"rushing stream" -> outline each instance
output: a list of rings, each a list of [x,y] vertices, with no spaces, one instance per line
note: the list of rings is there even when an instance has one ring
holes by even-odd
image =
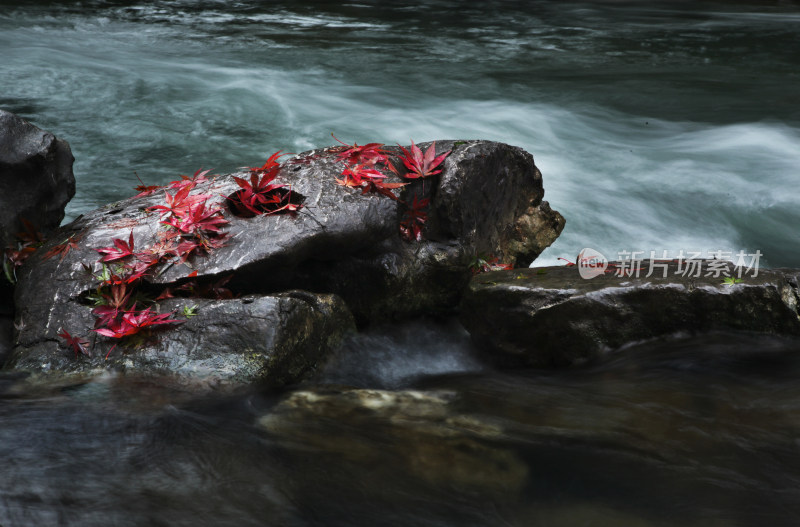
[[[795,2],[495,1],[351,2],[162,1],[0,2],[0,106],[71,142],[79,191],[66,210],[69,218],[132,194],[137,175],[148,185],[164,183],[203,167],[222,173],[260,164],[276,149],[296,152],[332,143],[331,132],[346,141],[408,144],[441,138],[488,139],[519,145],[533,154],[544,176],[547,200],[568,219],[565,232],[537,263],[553,263],[589,245],[611,257],[622,251],[762,251],[762,265],[798,267],[800,257],[800,6]],[[723,334],[633,346],[584,371],[503,372],[483,363],[457,323],[420,321],[371,330],[350,340],[312,381],[279,394],[262,391],[201,399],[138,379],[106,377],[77,387],[32,387],[16,374],[0,373],[0,526],[56,525],[515,526],[793,526],[800,522],[800,348],[796,341]]]

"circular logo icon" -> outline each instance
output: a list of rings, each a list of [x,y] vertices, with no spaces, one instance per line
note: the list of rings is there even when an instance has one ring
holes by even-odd
[[[608,260],[600,252],[590,248],[585,248],[579,253],[577,260],[578,271],[581,277],[585,279],[591,279],[604,273],[608,265]]]

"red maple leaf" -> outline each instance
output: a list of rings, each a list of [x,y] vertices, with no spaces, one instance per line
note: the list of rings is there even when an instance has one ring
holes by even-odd
[[[76,359],[78,356],[79,352],[87,356],[90,356],[90,352],[88,351],[88,347],[90,343],[86,340],[79,337],[74,337],[67,331],[62,328],[62,332],[57,335],[62,338],[66,341],[67,345],[73,349]]]
[[[198,252],[204,248],[203,244],[199,238],[195,237],[190,237],[181,240],[174,251],[174,255],[180,259],[181,263],[186,262],[191,255]]]
[[[401,221],[400,226],[401,236],[407,240],[412,241],[420,241],[422,237],[422,229],[427,220],[427,212],[423,209],[429,205],[429,198],[419,200],[415,193],[412,203],[405,212],[405,218]]]
[[[403,147],[398,145],[404,154],[400,158],[408,171],[410,171],[403,176],[411,179],[428,177],[439,173],[443,170],[435,170],[444,160],[450,154],[450,150],[438,156],[435,155],[435,140],[424,153],[412,141],[410,152]]]
[[[355,165],[374,165],[378,163],[387,163],[388,159],[386,152],[380,148],[385,145],[381,143],[371,143],[361,146],[356,143],[350,145],[338,139],[335,135],[331,134],[334,139],[345,147],[338,155],[338,161],[344,161],[348,164]]]
[[[473,274],[477,274],[485,272],[514,269],[513,265],[500,262],[498,257],[491,255],[487,256],[483,255],[477,255],[472,261],[469,266],[469,268]]]
[[[181,175],[181,180],[172,181],[168,186],[174,189],[181,189],[188,186],[194,188],[199,183],[203,183],[208,181],[207,174],[212,170],[210,169],[206,170],[198,169],[192,177]]]
[[[154,185],[152,186],[138,185],[140,186],[134,187],[134,191],[135,190],[139,192],[134,198],[145,197],[143,196],[148,196],[154,193],[154,192],[163,188],[163,186]]]
[[[153,313],[149,307],[148,309],[137,311],[134,309],[124,312],[121,318],[116,319],[103,328],[94,329],[93,331],[104,336],[118,339],[135,334],[150,326],[168,324],[174,324],[183,323],[183,320],[177,320],[168,318],[174,313],[159,314]]]
[[[107,247],[94,250],[105,256],[100,259],[101,262],[110,262],[123,259],[134,254],[134,242],[133,233],[131,230],[128,243],[121,239],[111,239],[115,247]]]
[[[220,227],[228,222],[222,215],[221,209],[217,208],[206,208],[206,202],[200,202],[187,211],[178,215],[173,215],[161,223],[174,227],[182,233],[187,234],[201,231],[220,232]]]
[[[280,164],[277,160],[281,157],[292,154],[286,153],[280,153],[283,151],[277,151],[270,156],[263,166],[259,167],[248,167],[251,173],[256,174],[261,174],[269,172],[276,168],[280,168]]]
[[[161,257],[150,252],[134,253],[134,260],[126,263],[122,268],[122,272],[120,277],[120,283],[129,284],[135,283],[149,273],[152,268],[160,262]]]
[[[52,256],[60,255],[60,261],[72,250],[78,248],[77,243],[81,238],[80,236],[76,237],[72,235],[64,242],[53,247],[47,251],[44,255],[44,259],[48,259],[54,257]]]
[[[285,186],[281,184],[273,184],[272,182],[278,175],[280,167],[276,165],[264,172],[252,172],[249,181],[243,178],[234,176],[234,180],[241,189],[232,195],[227,197],[230,200],[239,208],[243,207],[242,212],[248,211],[254,215],[263,214],[262,206],[267,202],[269,193]]]
[[[362,186],[362,195],[370,192],[379,194],[390,198],[396,201],[400,199],[390,190],[400,188],[409,184],[407,183],[393,183],[380,180],[373,180],[365,182]]]
[[[163,188],[162,186],[158,186],[156,185],[152,186],[148,186],[144,184],[144,183],[141,179],[135,171],[134,173],[140,184],[134,189],[140,193],[133,197],[136,198],[150,195],[157,190]]]
[[[273,161],[279,153],[275,153],[263,167],[251,172],[249,180],[234,176],[234,180],[241,189],[226,197],[232,209],[237,215],[247,217],[264,214],[275,214],[283,212],[294,212],[301,208],[303,197],[287,188],[284,184],[272,183],[280,171],[280,165]]]
[[[377,193],[398,201],[398,198],[390,190],[403,187],[409,183],[393,183],[385,181],[386,175],[375,169],[362,165],[354,165],[345,168],[342,173],[343,179],[336,179],[336,183],[342,186],[362,189],[362,194],[373,193]]]
[[[171,230],[165,232],[161,232],[156,242],[150,246],[142,253],[137,253],[137,258],[146,261],[152,261],[154,265],[171,254],[173,254],[176,244],[176,240],[179,234]]]
[[[378,180],[388,177],[374,168],[370,168],[364,165],[354,165],[345,168],[342,173],[343,179],[336,179],[337,184],[340,185],[350,187],[361,187],[365,182]]]
[[[203,284],[197,287],[196,290],[197,295],[203,297],[217,299],[231,299],[235,297],[232,291],[226,287],[227,283],[233,278],[233,274],[220,278],[217,282]]]
[[[294,213],[303,206],[299,199],[296,199],[299,195],[290,190],[276,190],[262,195],[261,204],[261,211],[266,214],[276,214],[280,212],[287,212]]]
[[[188,184],[181,186],[173,196],[165,191],[165,199],[166,205],[156,205],[149,208],[150,211],[158,211],[162,216],[173,217],[171,216],[183,217],[190,212],[191,208],[202,202],[210,198],[211,194],[202,194],[190,195],[190,191],[194,189],[195,183],[191,181]]]
[[[16,234],[17,239],[16,248],[12,246],[6,248],[4,251],[3,269],[7,277],[12,283],[16,283],[16,268],[20,267],[36,250],[44,241],[42,235],[38,232],[33,224],[24,218],[20,218],[25,230],[25,231]]]
[[[95,328],[106,327],[114,323],[120,314],[119,310],[107,305],[101,305],[92,309],[92,314],[98,317],[95,323]]]

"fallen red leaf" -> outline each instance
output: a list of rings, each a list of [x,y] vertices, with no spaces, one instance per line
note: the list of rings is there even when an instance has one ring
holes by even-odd
[[[150,308],[143,310],[137,311],[133,309],[125,312],[119,317],[111,321],[107,326],[92,330],[101,335],[119,339],[124,337],[133,335],[148,327],[156,325],[173,324],[182,323],[186,321],[168,318],[174,313],[159,314],[153,313]]]
[[[333,134],[331,134],[334,139],[346,147],[338,154],[338,161],[344,161],[348,164],[355,165],[374,165],[380,163],[388,163],[387,153],[381,148],[385,145],[381,143],[371,143],[361,146],[356,143],[350,145],[340,140]]]
[[[131,230],[128,243],[121,239],[112,239],[113,247],[107,247],[94,250],[105,256],[100,259],[101,262],[111,262],[123,259],[134,254],[134,243],[133,232]]]
[[[407,240],[412,241],[420,241],[422,237],[422,229],[427,220],[427,212],[423,209],[429,205],[430,200],[427,198],[419,200],[415,193],[411,204],[405,212],[405,218],[400,224],[400,228],[401,236]]]
[[[435,155],[435,140],[424,153],[412,141],[410,152],[398,144],[403,153],[400,159],[408,170],[404,177],[412,179],[417,178],[425,178],[440,173],[443,169],[435,170],[444,160],[450,154],[450,150],[438,156]]]
[[[44,254],[44,259],[48,259],[54,257],[52,256],[60,255],[60,261],[72,250],[78,248],[77,243],[80,239],[80,236],[76,237],[73,235],[68,238],[64,243],[57,245],[53,247]]]
[[[271,155],[265,163],[260,167],[248,167],[251,173],[256,174],[260,174],[272,171],[274,169],[280,167],[280,163],[278,163],[278,158],[288,155],[293,155],[288,153],[282,153],[282,151],[277,151]]]
[[[90,357],[90,353],[87,348],[90,344],[87,340],[77,337],[73,336],[67,331],[62,329],[62,332],[57,335],[62,338],[66,341],[67,345],[73,349],[76,359],[80,353]]]

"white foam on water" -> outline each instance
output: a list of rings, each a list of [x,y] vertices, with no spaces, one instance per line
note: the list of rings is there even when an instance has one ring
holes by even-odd
[[[136,171],[149,184],[164,183],[204,166],[222,172],[257,163],[275,150],[301,150],[331,144],[330,132],[347,141],[401,143],[439,139],[488,139],[517,145],[532,153],[544,176],[546,199],[568,219],[564,233],[535,263],[553,264],[589,246],[613,258],[619,251],[762,250],[766,263],[795,266],[800,256],[796,227],[799,223],[800,132],[796,126],[773,119],[716,124],[662,116],[659,106],[676,102],[653,97],[651,112],[642,104],[627,112],[593,101],[593,86],[606,86],[596,77],[575,77],[573,83],[587,82],[583,100],[559,98],[547,75],[561,82],[597,43],[605,45],[618,29],[603,22],[604,11],[595,6],[560,28],[538,15],[520,14],[531,25],[522,32],[514,17],[498,17],[494,25],[466,27],[463,32],[420,32],[401,46],[390,46],[392,25],[386,20],[284,9],[226,11],[224,3],[207,3],[198,12],[178,1],[165,6],[139,6],[65,12],[12,10],[0,16],[2,105],[20,108],[40,126],[68,139],[75,153],[78,194],[68,207],[68,218],[130,194]],[[363,41],[335,40],[313,28],[382,29]],[[737,14],[687,21],[703,37],[718,24],[735,28],[742,23]],[[681,61],[656,51],[623,50],[633,58],[603,58],[621,64],[628,60]],[[537,67],[540,52],[555,66],[562,55],[566,70],[531,70],[529,80],[513,69]],[[620,97],[648,98],[628,80],[620,86]],[[760,28],[785,27],[784,21],[766,16],[752,19]],[[269,29],[285,26],[310,31],[277,38]],[[633,31],[644,31],[653,17],[645,13]],[[464,71],[465,55],[479,69]],[[420,18],[394,35],[406,35]]]

